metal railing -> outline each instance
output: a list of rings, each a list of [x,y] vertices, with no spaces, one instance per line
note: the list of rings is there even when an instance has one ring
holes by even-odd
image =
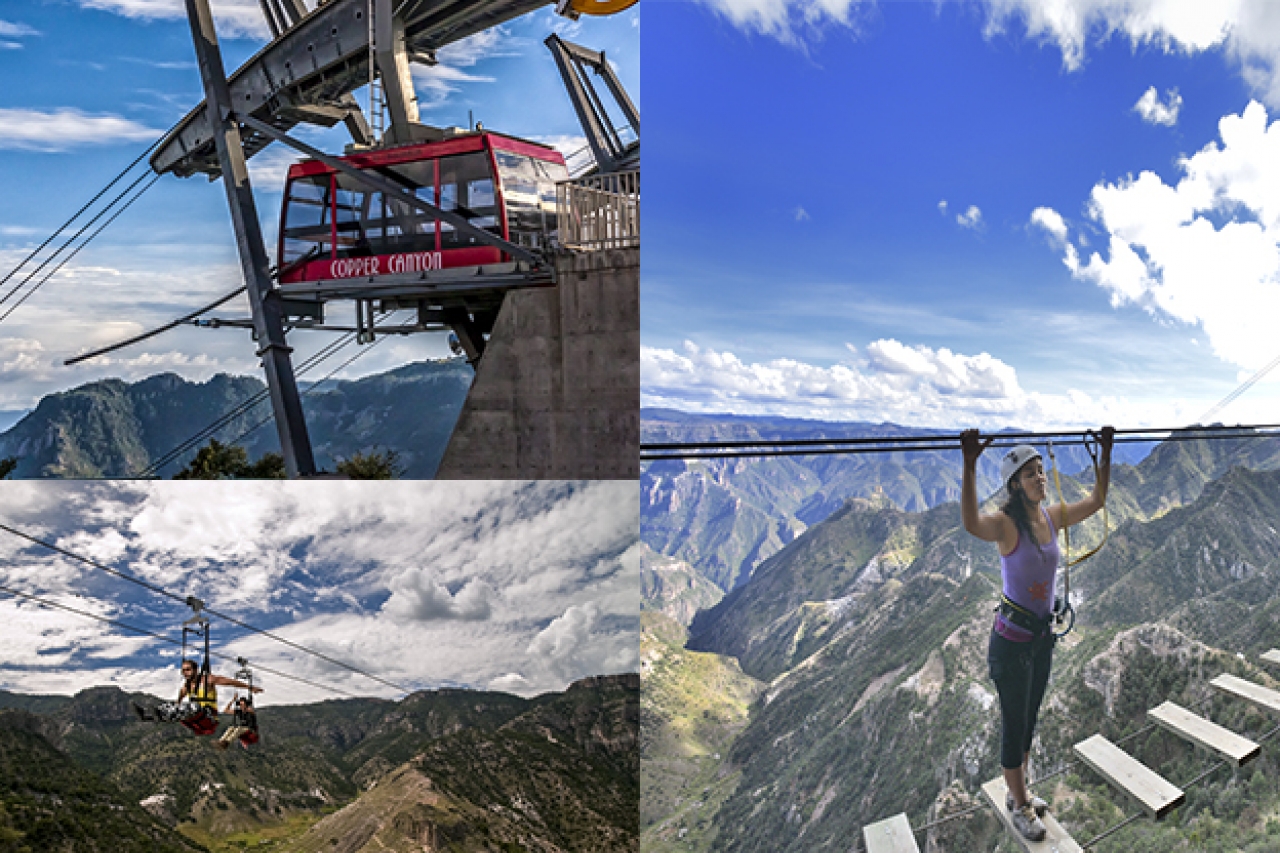
[[[640,170],[589,176],[560,183],[557,187],[559,240],[566,248],[591,250],[638,247],[640,243]]]

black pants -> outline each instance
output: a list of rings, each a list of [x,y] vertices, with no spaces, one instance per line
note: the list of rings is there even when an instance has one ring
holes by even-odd
[[[990,638],[988,657],[989,672],[997,687],[1002,713],[1001,764],[1006,770],[1022,767],[1024,755],[1030,751],[1039,709],[1048,683],[1055,639],[1051,634],[1046,634],[1029,642],[1013,642],[993,631]]]

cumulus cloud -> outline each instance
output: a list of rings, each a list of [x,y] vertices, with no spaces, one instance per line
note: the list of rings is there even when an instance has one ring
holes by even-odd
[[[736,27],[746,32],[767,36],[791,46],[803,46],[806,39],[819,39],[826,30],[833,28],[852,30],[855,26],[854,14],[856,7],[868,0],[701,0]]]
[[[970,355],[882,338],[859,350],[849,345],[850,360],[825,367],[786,358],[760,363],[745,362],[732,353],[706,349],[686,340],[682,351],[641,347],[642,404],[702,412],[733,412],[737,414],[766,414],[836,420],[853,420],[933,427],[950,427],[965,424],[997,429],[1013,423],[1038,427],[1066,427],[1108,422],[1123,413],[1127,422],[1148,422],[1151,414],[1110,397],[1094,398],[1074,388],[1054,395],[1028,391],[1021,386],[1014,368],[986,352]]]
[[[979,230],[983,224],[982,215],[980,209],[975,205],[970,205],[964,213],[956,216],[956,222],[962,227],[975,230]]]
[[[75,147],[133,141],[151,141],[159,137],[162,131],[116,115],[92,115],[70,107],[49,111],[15,108],[0,108],[0,148],[52,151],[61,151]]]
[[[1221,49],[1239,66],[1242,76],[1269,105],[1280,106],[1280,5],[1264,0],[1240,0],[1236,2],[1202,3],[1179,0],[984,0],[988,15],[986,29],[989,35],[1005,31],[1011,23],[1020,22],[1029,37],[1055,45],[1062,53],[1064,68],[1075,72],[1084,66],[1089,39],[1103,41],[1115,35],[1128,39],[1133,47],[1150,46],[1168,53],[1194,54],[1212,49]]]
[[[1178,163],[1180,178],[1170,185],[1152,171],[1093,187],[1086,214],[1107,235],[1107,253],[1093,252],[1083,261],[1074,245],[1064,245],[1064,262],[1075,276],[1108,290],[1114,305],[1135,303],[1157,316],[1201,326],[1216,356],[1245,369],[1256,370],[1275,357],[1274,317],[1280,316],[1280,126],[1269,124],[1266,108],[1253,101],[1240,114],[1227,116],[1219,121],[1220,144],[1213,142]]]
[[[1030,219],[1030,224],[1044,231],[1054,245],[1062,246],[1066,244],[1068,230],[1065,221],[1059,213],[1051,208],[1042,206],[1033,210]]]
[[[795,221],[799,222],[808,221],[812,218],[810,215],[802,206],[797,206],[793,213]]]
[[[1155,86],[1151,86],[1141,97],[1133,108],[1147,123],[1171,126],[1176,124],[1182,103],[1182,98],[1176,89],[1171,89],[1166,92],[1166,101],[1161,103]]]
[[[455,593],[451,593],[447,587],[432,578],[427,572],[415,571],[401,576],[392,584],[393,594],[384,608],[387,613],[402,619],[424,621],[442,619],[454,619],[468,621],[482,621],[488,619],[492,612],[491,602],[497,594],[493,587],[483,580],[470,579]]]

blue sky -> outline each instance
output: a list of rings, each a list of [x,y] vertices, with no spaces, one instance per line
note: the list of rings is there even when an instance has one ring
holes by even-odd
[[[0,156],[0,278],[203,96],[181,0],[47,0],[0,7]],[[170,369],[197,381],[219,372],[260,374],[247,332],[181,329],[103,360],[72,368],[61,366],[65,357],[171,320],[241,284],[223,189],[200,178],[182,180],[167,176],[0,326],[0,411],[27,409],[45,394],[111,375],[132,380]],[[570,40],[605,51],[634,99],[640,99],[639,7],[605,18],[562,19],[548,7],[441,51],[441,64],[433,69],[415,66],[415,82],[424,121],[439,125],[466,125],[469,111],[488,127],[572,149],[585,142],[544,40],[553,30]],[[227,68],[236,68],[263,46],[267,33],[257,0],[212,0]],[[272,254],[284,172],[294,156],[277,143],[250,162],[258,207]],[[443,335],[433,334],[387,340],[340,375],[349,378],[425,358],[449,355]],[[349,141],[344,131],[299,127],[297,135],[332,152]],[[328,333],[297,333],[292,339],[299,360],[333,340]],[[220,316],[247,316],[247,303],[224,308]]]
[[[9,525],[184,596],[197,595],[213,608],[414,690],[445,686],[496,689],[528,696],[564,687],[585,676],[637,670],[639,597],[638,492],[633,482],[326,483],[323,490],[297,483],[14,482],[0,492],[0,515]],[[179,685],[178,648],[85,618],[0,595],[0,688],[30,693],[70,693],[101,683],[171,697]],[[189,611],[163,597],[0,531],[0,584],[174,638]],[[394,696],[392,689],[214,619],[214,650],[360,695]],[[311,702],[330,697],[320,690],[264,675],[263,704]]]
[[[974,0],[951,2],[707,0],[647,4],[644,64],[647,117],[642,379],[644,403],[688,409],[867,420],[934,426],[1176,425],[1195,421],[1242,381],[1280,355],[1274,320],[1280,307],[1280,129],[1270,126],[1280,115],[1280,10],[1270,3],[1191,4],[1160,0]],[[1280,370],[1215,417],[1230,422],[1277,422],[1280,411]]]

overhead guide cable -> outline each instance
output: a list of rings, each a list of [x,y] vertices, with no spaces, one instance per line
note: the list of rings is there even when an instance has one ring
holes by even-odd
[[[42,606],[62,610],[174,645],[182,646],[181,642],[165,635],[89,612],[0,585],[0,592],[16,597],[32,601]],[[302,677],[293,675],[255,663],[255,669],[283,678],[308,685],[327,692],[337,693],[352,698],[362,698],[357,695],[334,687],[320,684]],[[237,658],[221,653],[211,652],[212,657],[236,663]]]
[[[92,558],[70,551],[55,544],[18,530],[1,522],[0,529],[22,539],[141,587],[156,594],[169,598],[186,606],[190,604],[189,597],[179,595],[128,573],[110,567]],[[368,678],[403,693],[410,693],[407,688],[322,653],[313,650],[264,629],[257,628],[234,617],[205,606],[204,612],[249,631],[266,637],[331,664]]]

